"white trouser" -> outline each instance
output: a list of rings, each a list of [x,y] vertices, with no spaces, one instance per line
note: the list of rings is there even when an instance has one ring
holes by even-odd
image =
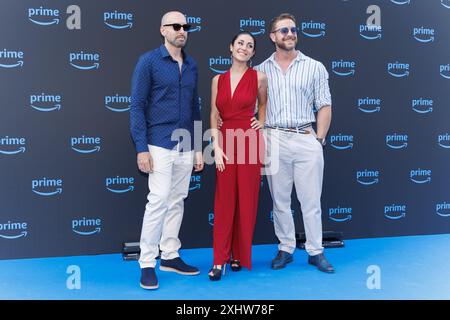
[[[148,185],[149,187],[148,202],[146,206],[141,233],[140,246],[141,252],[139,262],[141,268],[151,267],[155,267],[156,263],[156,258],[159,254],[159,248],[162,252],[162,259],[172,259],[179,256],[178,251],[181,246],[178,236],[182,221],[184,206],[184,200],[188,195],[190,180],[193,164],[193,151],[187,152],[180,152],[175,149],[170,150],[155,146],[149,145],[149,150],[153,160],[153,173],[149,173]]]
[[[279,249],[293,254],[296,247],[295,227],[294,220],[291,210],[291,196],[294,183],[298,200],[300,201],[306,238],[305,248],[309,255],[313,256],[323,252],[322,239],[321,198],[324,162],[322,145],[316,140],[316,135],[312,128],[306,128],[312,133],[306,134],[269,129],[266,130],[267,150],[278,150],[277,154],[269,155],[278,159],[269,159],[272,164],[278,161],[273,172],[267,172],[267,178],[273,202],[273,217],[275,233],[280,242]]]

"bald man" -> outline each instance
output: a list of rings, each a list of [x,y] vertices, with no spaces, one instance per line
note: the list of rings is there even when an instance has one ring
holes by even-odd
[[[140,246],[141,251],[139,262],[141,269],[140,286],[145,289],[158,289],[158,281],[155,270],[157,256],[161,250],[160,270],[174,272],[184,275],[197,275],[200,271],[195,267],[187,265],[180,257],[178,251],[181,246],[178,236],[183,217],[184,201],[188,194],[192,167],[197,171],[203,170],[202,150],[194,150],[193,138],[187,144],[185,139],[174,139],[175,133],[180,129],[193,135],[194,121],[201,121],[197,87],[198,71],[196,62],[183,51],[190,27],[182,13],[174,11],[165,14],[162,18],[160,32],[165,42],[158,48],[144,54],[140,57],[133,74],[130,119],[131,134],[135,145],[139,170],[148,174],[148,183],[149,189],[141,233]]]

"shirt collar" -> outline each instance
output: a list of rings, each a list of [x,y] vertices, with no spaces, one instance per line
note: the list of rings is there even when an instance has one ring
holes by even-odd
[[[163,58],[165,58],[170,57],[168,58],[172,59],[167,49],[163,43],[160,47],[161,54]],[[189,61],[188,57],[184,51],[182,48],[182,50],[183,62],[185,63],[189,63]]]
[[[293,60],[300,61],[305,60],[306,58],[306,57],[301,51],[297,50],[295,51],[297,51],[297,55],[295,59]],[[269,58],[270,61],[275,62],[274,56],[275,58],[275,51]]]

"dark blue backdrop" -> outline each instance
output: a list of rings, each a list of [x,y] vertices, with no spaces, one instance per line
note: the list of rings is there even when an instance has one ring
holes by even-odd
[[[0,9],[0,258],[16,258],[120,252],[123,241],[138,241],[147,193],[146,177],[138,172],[129,127],[130,78],[139,55],[160,45],[159,25],[162,14],[170,10],[181,10],[196,28],[189,36],[187,51],[198,61],[204,130],[209,126],[210,80],[216,73],[229,67],[228,42],[241,29],[253,32],[257,38],[256,64],[268,57],[274,49],[266,33],[270,19],[281,12],[291,12],[297,17],[300,30],[298,48],[308,55],[323,62],[328,69],[333,100],[333,119],[325,155],[325,172],[322,202],[324,230],[342,230],[346,238],[376,237],[441,233],[450,233],[450,195],[448,190],[450,149],[450,0],[367,0],[238,1],[234,0],[188,1],[77,1],[74,9],[72,1],[2,0]],[[193,176],[180,237],[184,248],[212,246],[214,168],[210,165],[201,174]],[[272,243],[276,241],[270,216],[272,207],[267,185],[264,179],[254,243]],[[367,29],[368,5],[378,5],[381,10],[381,28]],[[299,206],[293,194],[293,210],[299,231],[303,230]],[[74,19],[73,12],[80,14],[81,20]]]

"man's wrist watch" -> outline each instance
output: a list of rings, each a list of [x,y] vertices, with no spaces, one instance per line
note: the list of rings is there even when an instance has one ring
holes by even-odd
[[[326,144],[326,139],[322,138],[316,138],[317,141],[323,146],[327,145]]]

